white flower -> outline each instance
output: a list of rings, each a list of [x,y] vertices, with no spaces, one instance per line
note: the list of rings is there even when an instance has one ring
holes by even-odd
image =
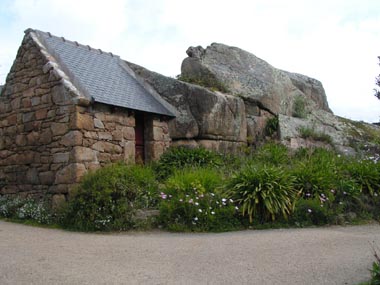
[[[222,198],[222,202],[226,202],[227,200],[228,199]]]
[[[216,213],[213,211],[210,213],[213,215]]]
[[[198,218],[196,217],[193,219],[196,221],[198,221]]]
[[[310,213],[313,211],[310,209],[306,210]]]
[[[197,202],[195,202],[195,205],[198,206],[200,204]]]
[[[199,212],[202,213],[202,209],[198,209]]]
[[[233,200],[231,199],[229,199],[229,202],[233,203]]]
[[[179,199],[180,202],[183,202],[183,199]]]
[[[235,210],[239,210],[240,209],[236,206],[235,205]]]

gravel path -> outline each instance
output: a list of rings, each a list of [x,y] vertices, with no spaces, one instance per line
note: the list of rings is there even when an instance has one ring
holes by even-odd
[[[182,284],[333,284],[356,284],[369,278],[369,269],[374,261],[370,244],[374,243],[380,247],[380,224],[357,226],[298,229],[288,229],[234,232],[217,234],[177,234],[161,232],[109,234],[86,234],[34,227],[0,221],[0,284]]]

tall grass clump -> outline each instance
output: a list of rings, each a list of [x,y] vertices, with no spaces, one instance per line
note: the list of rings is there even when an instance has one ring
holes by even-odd
[[[337,156],[334,152],[320,148],[312,150],[301,150],[294,156],[298,158],[294,163],[292,173],[295,179],[294,187],[305,195],[318,196],[321,194],[334,188],[337,178],[337,170],[336,160]]]
[[[282,144],[270,142],[270,143],[265,144],[257,149],[254,153],[253,156],[253,160],[257,162],[258,163],[271,164],[277,166],[282,165],[289,164],[290,157],[288,148]]]
[[[218,167],[222,165],[223,161],[221,155],[215,152],[201,148],[176,147],[172,147],[161,156],[158,162],[154,164],[154,168],[159,178],[164,179],[170,176],[175,170],[192,167]]]
[[[112,230],[124,230],[134,228],[134,216],[137,210],[156,206],[158,201],[158,186],[153,172],[150,168],[137,165],[113,164],[86,175],[76,190],[68,203],[64,212],[62,222],[65,227],[83,231]]]
[[[248,216],[250,224],[255,220],[262,222],[273,220],[280,215],[286,218],[292,213],[295,200],[297,196],[297,192],[293,186],[293,177],[284,168],[276,166],[256,165],[251,164],[234,174],[226,184],[226,193],[228,197],[237,203],[243,216]]]

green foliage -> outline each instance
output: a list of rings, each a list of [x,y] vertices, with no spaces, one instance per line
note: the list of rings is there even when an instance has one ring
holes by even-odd
[[[260,166],[248,165],[240,171],[234,174],[227,183],[226,188],[226,192],[227,196],[235,201],[241,209],[242,216],[248,215],[251,224],[254,218],[263,222],[270,219],[275,220],[276,217],[281,214],[286,218],[292,211],[297,193],[293,187],[293,177],[281,167],[269,166]]]
[[[39,224],[51,224],[53,221],[53,216],[50,207],[48,207],[47,203],[43,201],[39,201],[29,197],[28,198],[14,197],[8,197],[2,196],[0,199],[0,217],[9,218],[19,220],[31,220]]]
[[[330,136],[327,134],[319,132],[317,132],[313,129],[308,127],[300,127],[298,131],[300,136],[305,139],[312,139],[316,141],[319,141],[327,143],[332,145],[333,143],[331,136]]]
[[[302,118],[306,118],[307,115],[306,110],[306,106],[304,98],[300,96],[296,96],[293,103],[293,116],[295,117]]]
[[[178,171],[171,177],[167,181],[161,195],[160,213],[159,220],[162,225],[166,228],[173,231],[222,231],[234,229],[240,227],[239,221],[235,215],[236,210],[232,200],[228,200],[221,195],[218,189],[222,182],[222,178],[219,173],[214,170],[206,169],[190,169],[183,171]]]
[[[284,165],[289,163],[290,155],[289,157],[289,152],[286,146],[282,145],[282,144],[270,142],[258,148],[256,152],[254,154],[254,160],[259,163],[266,163],[276,165]]]
[[[363,192],[372,196],[375,194],[380,194],[380,164],[368,159],[362,160],[351,159],[347,159],[344,166],[344,170],[347,176],[352,177],[362,188]]]
[[[329,214],[328,206],[324,205],[322,201],[320,200],[320,196],[315,196],[317,197],[306,199],[308,198],[302,198],[298,200],[295,206],[294,214],[292,216],[291,221],[297,225],[303,227],[303,226],[318,225],[326,225],[329,221]]]
[[[278,125],[279,123],[278,116],[275,116],[270,118],[266,121],[265,130],[264,128],[264,133],[268,136],[273,136],[278,130]]]
[[[296,162],[292,170],[292,173],[295,178],[294,186],[298,191],[302,191],[304,195],[308,193],[314,196],[327,192],[331,189],[334,189],[335,183],[337,178],[336,155],[335,153],[324,149],[314,149],[316,150],[304,153],[304,157],[302,159],[300,151],[298,154],[300,161]]]
[[[218,80],[212,75],[208,75],[204,75],[197,77],[188,77],[180,75],[176,76],[177,79],[181,81],[201,86],[208,88],[212,91],[219,91],[224,93],[228,93],[229,91],[226,85]]]
[[[153,172],[150,168],[137,165],[130,166],[122,164],[113,164],[86,175],[69,202],[64,212],[63,225],[69,228],[86,231],[107,230],[125,230],[134,227],[134,216],[137,209],[142,209],[157,206],[158,186]]]
[[[159,178],[166,178],[172,174],[176,170],[191,167],[217,167],[222,165],[222,157],[218,154],[212,151],[207,150],[203,148],[172,147],[161,156],[159,160],[154,166],[154,168]]]
[[[380,285],[380,258],[377,252],[373,246],[375,260],[377,260],[372,264],[372,268],[370,271],[371,275],[371,279],[368,283],[368,285]]]

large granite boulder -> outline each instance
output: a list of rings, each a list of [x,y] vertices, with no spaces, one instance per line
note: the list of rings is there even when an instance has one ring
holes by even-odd
[[[241,98],[215,91],[215,92],[203,87],[177,80],[148,70],[140,66],[131,63],[127,63],[137,75],[144,80],[143,84],[147,84],[145,88],[153,88],[152,92],[156,92],[169,103],[176,108],[176,118],[169,122],[169,131],[174,144],[178,141],[186,142],[190,144],[195,143],[202,145],[209,146],[214,149],[223,151],[230,147],[228,142],[240,144],[246,144],[247,130],[246,115],[244,102]],[[219,142],[216,147],[214,142]]]
[[[193,82],[199,82],[204,85],[210,87],[216,87],[224,91],[256,103],[259,107],[266,110],[275,115],[281,114],[285,115],[292,116],[294,111],[294,104],[295,100],[303,100],[306,110],[321,109],[331,113],[322,84],[318,81],[303,75],[295,74],[283,71],[275,68],[263,60],[250,53],[238,48],[221,44],[213,43],[205,49],[201,47],[190,47],[187,51],[188,57],[184,59],[181,69],[181,77],[185,80]]]

